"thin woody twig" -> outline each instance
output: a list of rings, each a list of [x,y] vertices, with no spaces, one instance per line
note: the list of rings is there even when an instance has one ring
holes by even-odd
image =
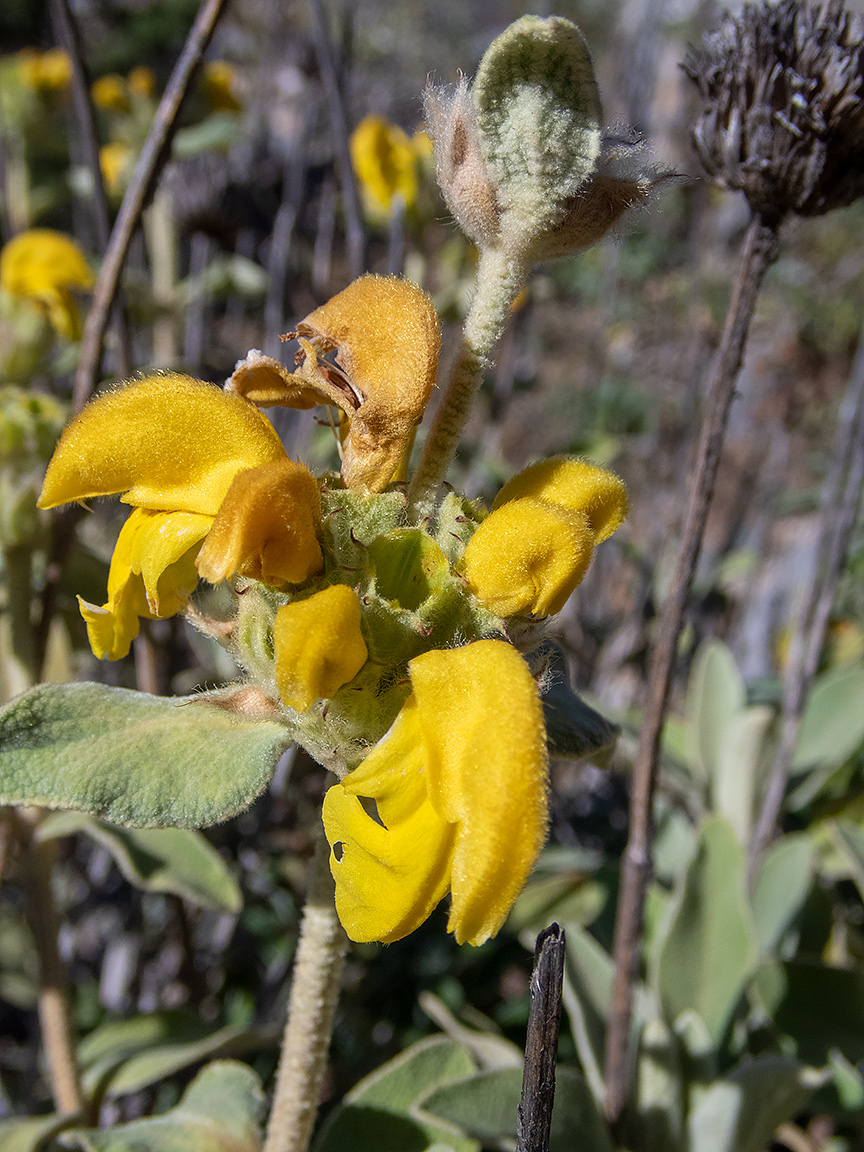
[[[67,0],[51,0],[53,21],[58,40],[72,61],[72,87],[76,118],[85,161],[91,176],[93,188],[93,208],[96,237],[100,254],[104,255],[109,245],[111,227],[108,202],[101,170],[96,122],[90,92],[90,77],[82,49],[78,27]],[[115,325],[117,336],[118,376],[128,377],[132,370],[131,344],[128,323],[122,301],[122,293],[118,292],[114,312]]]
[[[37,809],[22,809],[15,813],[16,826],[23,849],[27,897],[27,918],[35,944],[39,968],[39,991],[38,1006],[40,1025],[55,1107],[60,1114],[69,1115],[81,1113],[83,1105],[70,1013],[66,972],[58,947],[59,922],[53,894],[51,877],[55,845],[53,841],[39,842],[36,835],[43,813]]]
[[[177,127],[179,111],[196,71],[211,40],[227,0],[203,0],[193,25],[158,108],[149,134],[119,211],[98,279],[84,331],[73,397],[73,412],[79,412],[91,395],[99,374],[105,332],[131,241],[159,173],[169,154],[170,145]]]
[[[605,1072],[606,1087],[605,1116],[614,1125],[621,1119],[628,1087],[629,1043],[633,988],[638,972],[644,901],[650,871],[653,805],[662,730],[667,707],[677,646],[687,603],[700,552],[735,387],[754,310],[764,276],[777,254],[777,226],[754,212],[746,234],[704,416],[681,545],[669,593],[663,609],[650,661],[647,699],[632,777],[628,843],[622,862],[621,892],[616,915],[612,1004],[607,1034]]]
[[[310,0],[316,51],[327,100],[330,120],[336,148],[337,168],[342,194],[348,252],[349,272],[352,279],[359,277],[366,269],[366,239],[351,159],[348,124],[342,94],[340,90],[329,37],[320,0]]]
[[[565,953],[565,934],[556,922],[538,934],[530,990],[531,994],[526,1042],[522,1090],[517,1123],[517,1152],[548,1152],[555,1091],[555,1075],[561,1012]]]
[[[863,328],[835,435],[832,465],[826,480],[821,503],[822,530],[817,551],[817,560],[803,594],[801,608],[792,634],[785,672],[780,736],[765,795],[748,854],[748,881],[752,887],[763,854],[775,831],[788,782],[803,711],[825,641],[834,596],[858,513],[864,472],[864,332]]]

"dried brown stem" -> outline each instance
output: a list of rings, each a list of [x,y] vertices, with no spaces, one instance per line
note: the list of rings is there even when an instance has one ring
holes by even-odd
[[[526,1042],[522,1090],[517,1126],[517,1152],[548,1152],[555,1091],[555,1075],[562,1000],[565,953],[565,932],[554,923],[537,935],[535,958],[530,987],[531,997]]]
[[[864,474],[864,333],[862,329],[857,353],[843,403],[834,442],[832,465],[826,480],[821,503],[822,530],[817,551],[817,560],[803,593],[801,606],[791,638],[785,673],[780,737],[758,821],[751,840],[748,861],[748,881],[753,885],[761,858],[775,831],[789,779],[793,756],[806,700],[817,670],[827,631],[834,596],[858,513]]]
[[[366,270],[366,239],[351,159],[348,123],[330,41],[320,0],[309,0],[313,23],[316,51],[328,105],[329,116],[336,149],[337,168],[342,194],[345,217],[349,272],[353,280]]]
[[[177,127],[180,108],[212,37],[227,0],[203,0],[159,106],[139,160],[120,208],[97,282],[83,337],[73,396],[73,412],[80,411],[94,390],[100,370],[104,338],[111,310],[114,303],[131,241],[162,167],[169,155],[171,142]]]
[[[684,529],[677,563],[651,654],[646,705],[632,777],[628,843],[622,862],[621,892],[617,908],[614,955],[615,966],[611,1008],[606,1045],[606,1118],[614,1125],[621,1119],[628,1087],[629,1043],[633,988],[638,975],[644,903],[650,868],[653,832],[652,814],[661,736],[669,696],[677,646],[685,610],[700,553],[734,391],[755,306],[764,276],[777,253],[777,227],[754,213],[747,231],[704,415]]]
[[[83,1105],[70,1013],[66,972],[58,947],[59,921],[52,889],[52,870],[55,846],[54,841],[39,842],[36,833],[43,814],[37,809],[21,809],[16,814],[17,828],[24,851],[24,863],[27,898],[26,914],[36,948],[39,968],[39,991],[38,1008],[41,1031],[55,1108],[61,1114],[68,1115],[81,1113]]]
[[[329,868],[329,850],[322,832],[319,836],[312,865],[309,891],[303,915],[300,938],[294,965],[288,1015],[264,1152],[306,1152],[316,1117],[348,941],[336,914],[333,882]]]
[[[90,93],[90,77],[81,43],[78,26],[67,0],[51,0],[52,17],[58,41],[70,57],[72,64],[72,91],[79,134],[85,162],[90,173],[93,187],[93,207],[96,236],[100,253],[104,255],[109,245],[111,227],[109,208],[99,158],[99,148],[95,115]],[[117,361],[118,375],[126,378],[132,371],[131,340],[121,294],[119,290],[114,315],[117,338]]]

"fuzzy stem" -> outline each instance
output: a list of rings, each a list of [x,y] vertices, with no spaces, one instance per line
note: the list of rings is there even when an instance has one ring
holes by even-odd
[[[306,1152],[316,1117],[348,941],[336,914],[333,882],[329,868],[329,851],[323,835],[319,835],[311,870],[310,883],[294,965],[288,1014],[264,1152]]]
[[[489,357],[504,329],[512,304],[527,276],[527,265],[497,248],[486,248],[482,252],[478,268],[476,290],[464,327],[460,348],[452,368],[447,389],[437,410],[408,492],[409,504],[418,520],[429,514],[440,485],[454,456],[469,416],[472,400],[481,383]]]
[[[857,518],[864,474],[864,333],[863,329],[835,435],[832,467],[826,480],[821,503],[822,530],[820,536],[817,561],[803,595],[801,608],[792,634],[785,672],[780,737],[757,825],[751,840],[748,858],[748,880],[751,887],[757,877],[762,856],[775,831],[789,779],[795,747],[806,700],[817,670],[826,635],[835,592]]]
[[[64,1115],[81,1113],[83,1105],[70,1011],[65,967],[58,948],[59,920],[52,890],[52,873],[55,845],[53,841],[39,842],[35,834],[43,815],[40,810],[29,808],[17,813],[17,826],[24,849],[25,878],[27,894],[26,914],[37,952],[39,971],[39,988],[38,1009],[42,1038],[49,1071],[52,1094],[56,1110]]]
[[[764,276],[777,254],[777,227],[754,213],[748,226],[704,415],[686,518],[677,563],[651,654],[646,705],[632,776],[628,843],[622,862],[621,892],[616,915],[612,1001],[606,1040],[606,1118],[614,1125],[620,1121],[625,1104],[629,1075],[629,1045],[633,992],[638,975],[644,904],[650,871],[653,834],[653,801],[657,776],[660,742],[669,696],[678,641],[700,551],[736,383],[754,310]]]

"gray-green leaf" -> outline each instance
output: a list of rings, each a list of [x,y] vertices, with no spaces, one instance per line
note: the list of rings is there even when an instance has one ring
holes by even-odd
[[[749,1060],[713,1082],[689,1117],[690,1152],[760,1152],[767,1147],[778,1125],[794,1116],[810,1095],[813,1085],[808,1083],[804,1066],[794,1059],[778,1056],[765,1056]]]
[[[220,856],[200,832],[190,829],[126,829],[109,825],[80,812],[53,812],[39,827],[36,838],[43,840],[78,833],[86,834],[108,850],[125,878],[136,887],[148,891],[173,893],[202,906],[231,913],[239,912],[242,906],[242,896],[238,885]]]
[[[121,825],[136,827],[202,827],[228,819],[248,807],[267,785],[280,755],[291,742],[287,729],[270,719],[245,719],[217,705],[212,697],[163,698],[92,683],[38,686],[0,709],[0,804],[23,804],[80,810]]]
[[[715,1045],[719,1042],[731,1014],[753,969],[757,954],[754,926],[745,893],[745,851],[728,823],[718,817],[703,820],[696,855],[687,871],[669,931],[660,951],[656,974],[657,990],[667,1020],[672,1026],[682,1012],[691,1009],[703,1020]]]
[[[440,1142],[459,1152],[478,1152],[478,1144],[455,1129],[417,1114],[415,1108],[418,1099],[435,1087],[466,1077],[474,1071],[473,1061],[463,1047],[444,1037],[438,1036],[423,1040],[407,1049],[360,1082],[327,1119],[314,1145],[315,1152],[345,1152],[346,1147],[355,1152],[380,1152],[384,1149],[399,1149],[405,1152],[424,1152],[433,1143]]]
[[[165,1114],[102,1130],[92,1129],[67,1133],[60,1139],[64,1146],[90,1152],[260,1152],[259,1121],[263,1105],[263,1096],[258,1075],[246,1065],[232,1061],[217,1061],[202,1069],[187,1089],[178,1105]]]
[[[486,1143],[515,1137],[522,1082],[522,1068],[510,1068],[485,1072],[433,1089],[418,1101],[418,1108],[458,1127],[466,1133]],[[575,1146],[587,1152],[612,1152],[609,1135],[584,1079],[574,1069],[560,1068],[556,1074],[556,1089],[549,1143],[549,1152],[570,1152]]]

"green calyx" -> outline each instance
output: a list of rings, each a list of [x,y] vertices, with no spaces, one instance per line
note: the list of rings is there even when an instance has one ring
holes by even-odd
[[[380,494],[367,494],[336,487],[327,479],[321,490],[323,573],[295,591],[285,594],[252,581],[238,588],[238,610],[230,644],[235,656],[261,690],[274,699],[278,696],[272,623],[280,606],[309,598],[332,584],[344,584],[355,590],[360,604],[362,632],[369,656],[358,674],[327,700],[319,700],[303,713],[283,705],[282,717],[296,741],[321,763],[341,775],[357,765],[391,725],[410,691],[408,661],[428,650],[459,645],[469,640],[505,635],[505,623],[480,604],[455,569],[468,540],[486,513],[485,507],[451,493],[444,498],[435,515],[420,526],[409,526],[405,494],[398,487]]]

